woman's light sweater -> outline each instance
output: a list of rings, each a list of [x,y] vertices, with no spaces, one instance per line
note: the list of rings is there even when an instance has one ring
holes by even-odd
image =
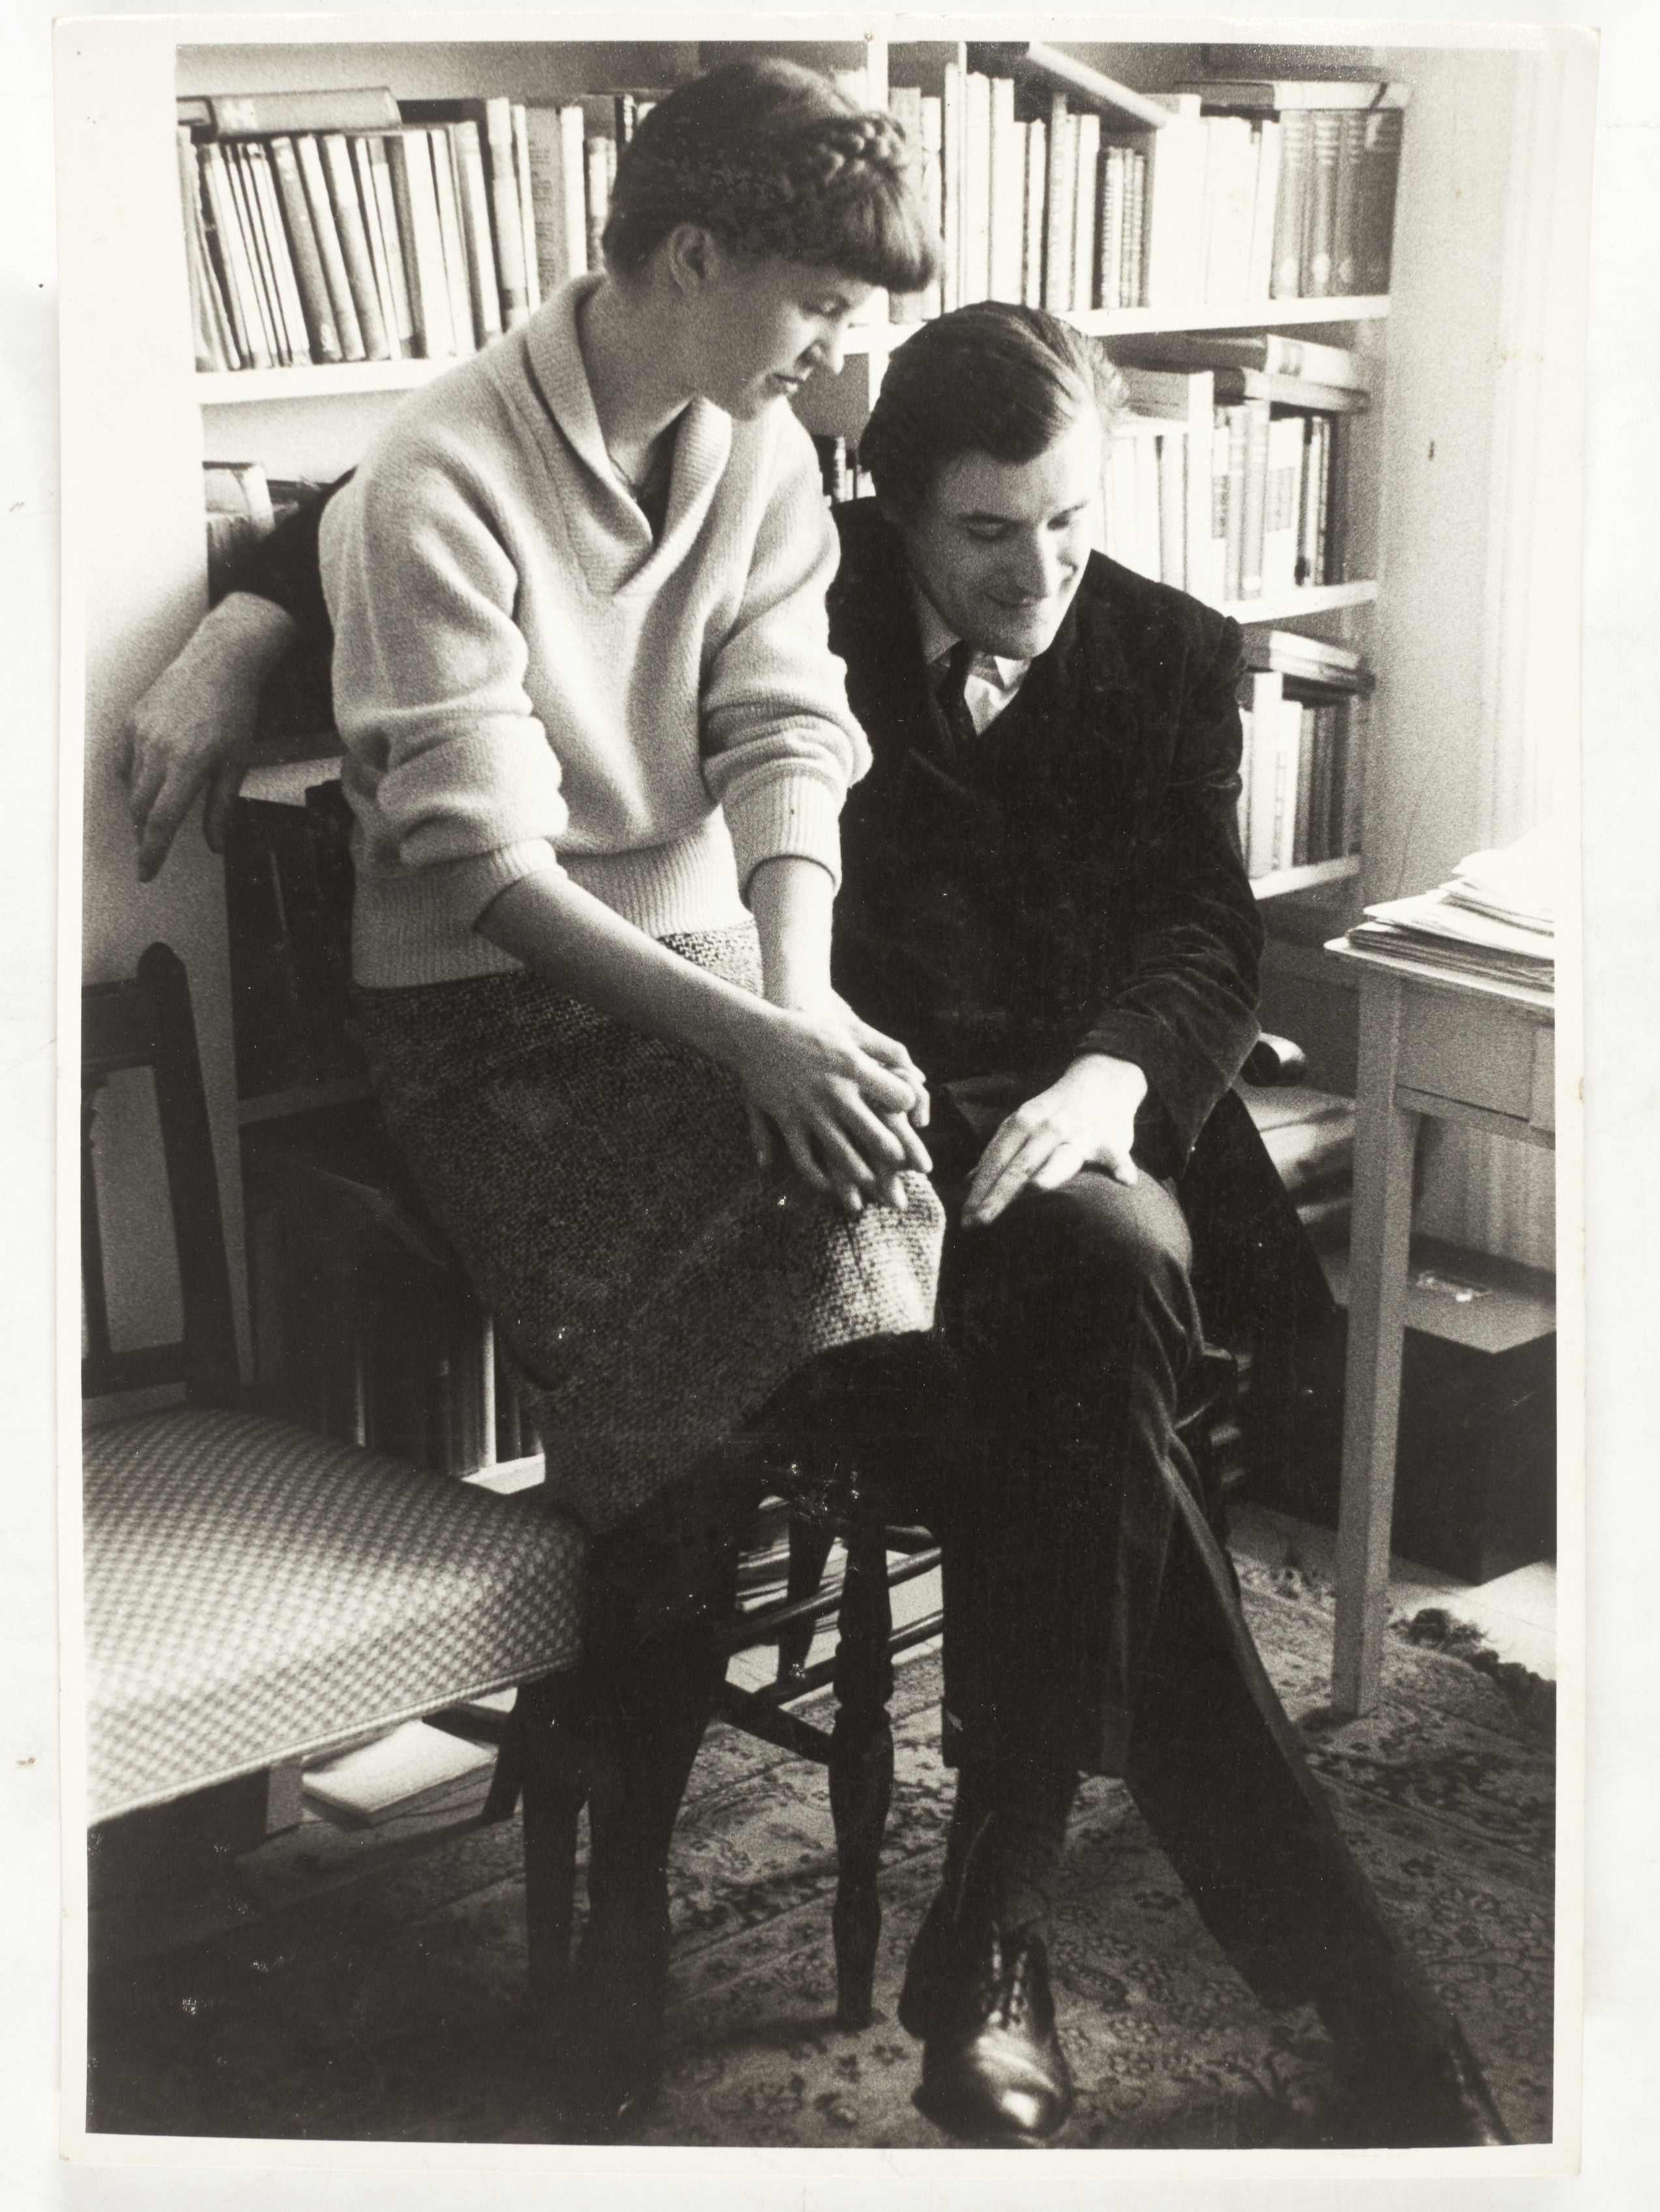
[[[660,540],[609,465],[577,341],[576,312],[593,278],[567,285],[525,326],[407,401],[325,514],[320,541],[325,586],[335,629],[333,699],[347,754],[344,786],[356,815],[354,972],[362,984],[405,987],[516,967],[473,927],[500,892],[532,872],[561,870],[651,936],[741,921],[748,878],[769,858],[803,855],[839,875],[838,817],[848,785],[868,766],[868,747],[846,703],[842,663],[828,650],[824,595],[837,556],[811,440],[783,404],[745,424],[697,400],[678,421],[666,515]]]

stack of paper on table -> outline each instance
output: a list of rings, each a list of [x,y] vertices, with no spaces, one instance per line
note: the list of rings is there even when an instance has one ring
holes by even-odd
[[[1348,934],[1355,945],[1478,976],[1550,993],[1554,986],[1554,878],[1551,824],[1546,823],[1506,849],[1474,854],[1461,862],[1450,880],[1431,893],[1373,905]]]

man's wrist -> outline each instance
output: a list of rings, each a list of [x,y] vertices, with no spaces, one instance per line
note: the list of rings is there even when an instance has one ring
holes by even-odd
[[[1139,1064],[1103,1052],[1087,1051],[1076,1056],[1067,1072],[1083,1071],[1094,1081],[1110,1081],[1116,1091],[1128,1097],[1134,1106],[1139,1106],[1150,1089],[1146,1073]]]

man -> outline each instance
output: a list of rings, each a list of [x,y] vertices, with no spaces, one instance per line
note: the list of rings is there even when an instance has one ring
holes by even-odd
[[[974,2141],[1040,2141],[1062,2126],[1073,2100],[1046,1966],[1052,1884],[1080,1770],[1121,1773],[1219,1942],[1268,2004],[1316,2003],[1380,2142],[1495,2142],[1508,2139],[1456,2026],[1402,1948],[1338,1833],[1256,1656],[1176,1425],[1202,1346],[1196,1279],[1213,1321],[1229,1301],[1294,1294],[1304,1255],[1286,1202],[1231,1085],[1252,1043],[1261,925],[1237,848],[1239,631],[1219,615],[1089,550],[1115,379],[1091,344],[1041,312],[986,303],[928,323],[894,354],[860,448],[878,498],[837,509],[844,558],[830,596],[831,632],[874,763],[845,811],[837,985],[863,1015],[906,1041],[936,1092],[929,1140],[952,1220],[942,1278],[942,1329],[962,1378],[958,1419],[921,1445],[899,1378],[887,1476],[938,1528],[945,1552],[946,1740],[959,1779],[940,1889],[911,1951],[899,2016],[924,2043],[921,2104],[948,2130]],[[198,705],[204,660],[136,712],[135,804],[146,857],[164,843],[221,752]],[[289,553],[255,582],[314,636],[326,632],[313,572]],[[225,653],[261,665],[287,629],[271,607],[219,610]],[[185,734],[156,742],[170,713]]]

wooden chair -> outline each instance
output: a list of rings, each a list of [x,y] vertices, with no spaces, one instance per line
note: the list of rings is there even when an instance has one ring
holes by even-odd
[[[502,1498],[241,1408],[218,1191],[185,970],[170,949],[154,944],[140,959],[136,981],[88,987],[83,1000],[82,1164],[85,1395],[91,1399],[182,1382],[185,1400],[90,1428],[84,1440],[82,1497],[87,1669],[87,1809],[95,1826],[514,1685],[556,1683],[578,1659],[586,1540],[575,1524],[521,1498]],[[130,1070],[152,1077],[184,1320],[177,1341],[131,1351],[113,1344],[96,1137],[100,1102]],[[526,1847],[528,1865],[546,1864],[545,1836],[560,1834],[566,1790],[545,1729],[526,1731]],[[563,1966],[556,1945],[532,1945],[532,1987],[551,1985]],[[544,1882],[530,1915],[538,1936],[548,1935]]]

